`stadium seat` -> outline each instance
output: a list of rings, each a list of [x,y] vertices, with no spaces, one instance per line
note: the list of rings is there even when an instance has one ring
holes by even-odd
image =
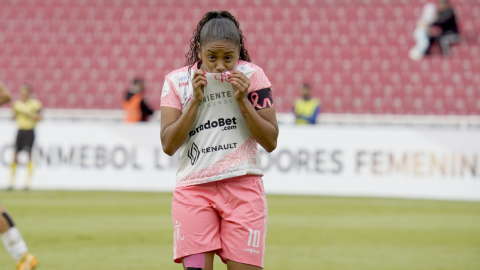
[[[301,83],[308,82],[314,87],[313,94],[322,99],[323,112],[339,113],[480,114],[480,39],[477,34],[480,30],[480,8],[468,0],[454,2],[463,36],[462,42],[452,48],[453,56],[447,59],[435,54],[419,62],[412,62],[407,55],[413,44],[412,32],[422,5],[428,1],[382,0],[357,1],[345,0],[310,1],[306,0],[243,0],[241,4],[234,1],[215,0],[203,1],[200,6],[192,8],[190,1],[182,1],[175,5],[151,1],[119,1],[115,2],[88,0],[80,1],[66,0],[53,9],[49,1],[32,1],[27,5],[17,5],[13,0],[2,4],[0,23],[0,76],[9,85],[17,86],[27,81],[34,86],[39,97],[48,107],[57,108],[120,109],[124,91],[132,77],[141,76],[147,79],[148,97],[155,109],[159,108],[159,99],[164,77],[169,71],[183,66],[190,39],[198,21],[206,10],[214,8],[231,10],[238,19],[247,39],[247,45],[253,62],[261,66],[269,77],[276,92],[278,111],[288,111]]]

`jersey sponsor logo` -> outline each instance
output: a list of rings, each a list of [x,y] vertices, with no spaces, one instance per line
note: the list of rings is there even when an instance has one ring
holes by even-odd
[[[230,143],[228,144],[221,144],[216,146],[212,146],[201,149],[201,153],[205,154],[208,153],[225,150],[231,149],[235,149],[237,147],[237,143]]]
[[[221,131],[236,129],[237,120],[234,116],[233,118],[219,118],[219,119],[215,121],[211,121],[209,120],[205,123],[200,125],[191,131],[190,130],[189,136],[192,137],[204,130],[210,129],[211,128],[224,127]]]
[[[221,81],[222,83],[227,82],[231,82],[231,74],[230,72],[227,72],[223,73],[219,73],[215,74],[215,80]]]
[[[206,103],[212,101],[219,99],[224,99],[231,98],[233,95],[233,91],[222,91],[220,92],[209,94],[204,95],[204,97],[200,104],[200,106],[201,106]],[[226,100],[225,103],[227,103]]]
[[[188,81],[189,76],[186,74],[187,75],[180,76],[178,77],[179,81],[179,88],[181,87],[185,87],[189,85],[190,83],[189,79]]]
[[[193,142],[190,148],[187,153],[187,155],[190,159],[191,161],[191,165],[194,166],[198,161],[200,157],[200,154],[205,154],[226,150],[233,149],[237,148],[237,143],[233,143],[221,144],[214,146],[209,146],[202,149],[199,149],[197,145]]]
[[[176,223],[176,225],[174,227],[174,239],[178,240],[176,241],[184,240],[184,237],[180,235],[180,230],[181,222],[180,224],[177,220]]]
[[[251,254],[256,253],[254,254],[259,254],[261,253],[257,250],[253,248],[244,248],[243,251],[246,251],[250,253]]]
[[[200,154],[200,152],[196,144],[194,143],[193,142],[187,154],[191,161],[191,164],[192,166],[196,164],[199,158]]]

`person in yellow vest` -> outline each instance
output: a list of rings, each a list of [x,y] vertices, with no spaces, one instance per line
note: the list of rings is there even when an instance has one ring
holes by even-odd
[[[26,243],[21,234],[19,230],[16,226],[11,216],[2,205],[0,202],[0,239],[2,243],[5,247],[7,251],[16,262],[16,270],[22,270],[29,269],[33,270],[39,263],[37,258],[29,252]],[[0,80],[0,105],[5,104],[10,101],[11,97],[10,93],[4,84]]]
[[[32,153],[32,149],[35,138],[34,128],[37,122],[41,120],[40,112],[42,108],[42,103],[38,100],[30,98],[32,90],[31,85],[24,84],[19,88],[20,96],[20,100],[17,100],[12,107],[14,112],[14,118],[18,126],[18,130],[15,147],[14,161],[11,167],[11,174],[9,190],[12,190],[14,186],[17,163],[18,153],[23,150],[28,152],[29,160],[27,167],[28,171],[27,177],[25,185],[25,191],[30,188],[33,171]]]
[[[311,97],[311,88],[308,83],[304,83],[301,88],[301,92],[302,98],[296,99],[294,105],[294,113],[296,117],[296,124],[315,124],[317,116],[320,112],[321,108],[321,104],[319,99]]]
[[[132,83],[127,92],[125,100],[122,106],[126,113],[125,122],[134,122],[147,121],[149,117],[154,112],[150,108],[145,101],[143,96],[145,88],[144,80],[137,78],[132,81]]]

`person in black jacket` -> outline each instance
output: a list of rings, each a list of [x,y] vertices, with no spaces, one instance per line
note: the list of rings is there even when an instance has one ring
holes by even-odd
[[[436,42],[440,45],[443,55],[446,56],[450,55],[450,45],[459,41],[459,33],[456,21],[456,17],[454,12],[448,0],[440,0],[438,7],[438,12],[436,20],[432,24],[440,27],[442,31],[440,35],[431,37],[431,44]]]

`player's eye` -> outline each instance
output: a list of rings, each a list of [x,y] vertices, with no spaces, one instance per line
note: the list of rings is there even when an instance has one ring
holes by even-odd
[[[209,58],[207,59],[214,61],[215,60],[215,56],[211,55],[207,57]]]
[[[226,59],[226,61],[231,61],[233,58],[234,57],[228,56],[224,59]]]

